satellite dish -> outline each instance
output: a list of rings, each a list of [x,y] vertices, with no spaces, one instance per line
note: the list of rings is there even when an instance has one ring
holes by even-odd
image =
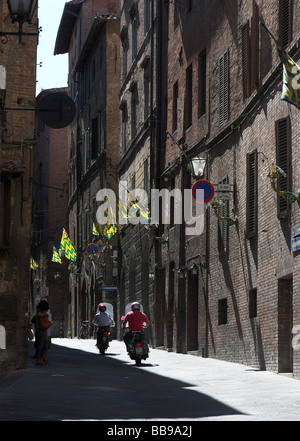
[[[67,126],[74,120],[76,112],[76,108],[74,103],[72,99],[67,95],[63,93],[51,93],[41,100],[38,107],[39,109],[40,117],[44,123],[48,126],[52,128],[58,129],[63,128]]]

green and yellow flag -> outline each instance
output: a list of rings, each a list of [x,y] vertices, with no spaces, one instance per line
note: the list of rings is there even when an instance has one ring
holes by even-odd
[[[92,234],[96,236],[99,236],[100,235],[98,231],[94,222],[93,223],[93,229]]]
[[[281,100],[286,101],[294,105],[300,110],[300,68],[290,56],[286,52],[277,41],[272,34],[265,25],[261,23],[262,25],[270,35],[276,44],[279,56],[283,64],[283,83]]]
[[[130,205],[137,209],[137,217],[143,217],[149,224],[150,220],[150,210],[146,207],[143,206],[143,205],[136,202],[130,202]]]
[[[64,254],[66,258],[74,262],[76,262],[76,259],[77,255],[74,247],[65,229],[63,227],[63,232],[61,241],[60,246],[61,249],[64,250]]]
[[[122,217],[122,219],[128,219],[128,208],[117,196],[117,205],[119,209],[119,217]]]
[[[62,264],[62,262],[58,252],[56,248],[53,245],[53,251],[52,262],[56,262]]]
[[[39,267],[38,265],[32,257],[30,257],[30,269],[34,270],[34,271]]]
[[[106,211],[105,215],[111,219],[113,223],[108,222],[104,225],[103,232],[104,236],[109,240],[117,233],[117,226],[116,217],[113,211],[111,206],[109,206],[109,207]]]

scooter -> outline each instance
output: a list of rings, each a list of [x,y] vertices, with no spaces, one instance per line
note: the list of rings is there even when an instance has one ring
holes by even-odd
[[[109,343],[109,337],[111,334],[109,328],[110,327],[100,327],[97,332],[97,346],[101,355],[104,355],[106,350],[108,349]]]
[[[149,346],[145,338],[144,331],[134,331],[130,333],[130,338],[126,339],[128,354],[131,360],[135,360],[137,366],[141,366],[142,360],[146,360],[149,356]],[[131,310],[131,302],[125,306],[125,315],[121,317],[122,327],[124,329],[128,327],[128,323],[124,328],[124,322],[126,314]],[[140,311],[143,312],[142,304]],[[125,337],[124,340],[125,342]]]
[[[131,360],[135,360],[136,364],[136,366],[141,366],[141,364],[142,360],[146,360],[149,356],[149,346],[147,342],[145,341],[144,336],[144,332],[142,331],[133,331],[135,332],[131,332],[132,336],[131,340],[129,340],[128,347],[128,355],[130,356]]]

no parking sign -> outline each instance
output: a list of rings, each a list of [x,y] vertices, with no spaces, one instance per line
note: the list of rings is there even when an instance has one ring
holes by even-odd
[[[89,244],[87,248],[87,251],[89,255],[94,255],[98,254],[99,249],[97,245],[94,243],[90,244]]]
[[[206,203],[210,202],[213,198],[215,194],[215,191],[213,186],[209,181],[201,180],[197,182],[196,182],[193,187],[192,192],[194,199],[198,202]],[[197,191],[200,191],[200,199],[197,195]]]

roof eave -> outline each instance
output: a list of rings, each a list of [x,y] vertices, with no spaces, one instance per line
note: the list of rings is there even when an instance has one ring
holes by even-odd
[[[62,16],[57,34],[57,36],[54,51],[54,55],[65,54],[69,52],[69,48],[74,26],[76,22],[79,17],[79,13],[82,6],[82,3],[86,0],[73,0],[65,4],[64,10]]]

